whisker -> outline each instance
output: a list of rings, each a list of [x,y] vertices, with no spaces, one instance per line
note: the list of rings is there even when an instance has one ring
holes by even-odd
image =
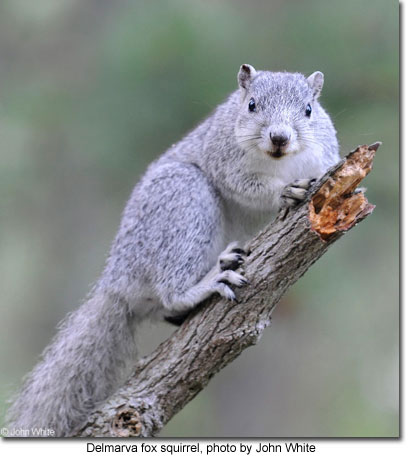
[[[251,134],[247,135],[237,135],[237,138],[262,138],[261,135]]]

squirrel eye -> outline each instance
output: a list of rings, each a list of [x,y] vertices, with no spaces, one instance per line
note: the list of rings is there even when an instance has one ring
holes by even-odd
[[[254,112],[256,108],[255,100],[252,97],[249,102],[248,109],[249,107],[249,111]]]
[[[310,104],[308,104],[306,108],[305,114],[307,117],[311,117],[310,116],[312,112],[312,108]]]

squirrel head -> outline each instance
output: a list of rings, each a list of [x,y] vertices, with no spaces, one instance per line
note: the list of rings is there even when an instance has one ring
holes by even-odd
[[[324,79],[323,73],[318,71],[307,77],[299,73],[257,71],[250,65],[245,64],[240,67],[238,75],[238,81],[240,93],[240,105],[235,127],[235,134],[238,145],[245,151],[260,154],[266,154],[272,158],[277,159],[296,154],[301,151],[314,147],[316,136],[315,129],[320,121],[321,114],[317,100],[320,95]]]

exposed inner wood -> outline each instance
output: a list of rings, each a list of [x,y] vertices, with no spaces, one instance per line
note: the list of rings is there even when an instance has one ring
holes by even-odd
[[[359,147],[347,156],[343,165],[339,168],[325,181],[317,192],[313,195],[309,204],[309,219],[313,230],[319,234],[322,240],[326,240],[333,234],[338,231],[346,231],[355,224],[359,217],[369,214],[375,207],[368,202],[362,191],[355,191],[360,182],[365,178],[372,168],[374,156],[379,144],[369,146],[364,145]]]
[[[128,406],[124,406],[118,410],[112,422],[111,426],[111,430],[112,436],[123,437],[137,436],[141,434],[142,426],[138,412]]]

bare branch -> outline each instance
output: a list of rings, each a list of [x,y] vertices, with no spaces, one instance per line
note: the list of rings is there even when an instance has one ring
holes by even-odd
[[[248,244],[249,255],[243,268],[250,283],[248,287],[235,291],[239,302],[234,304],[219,297],[214,297],[204,303],[169,339],[164,342],[150,355],[140,360],[134,374],[129,381],[91,415],[86,424],[76,435],[97,437],[108,436],[151,436],[157,434],[168,421],[204,388],[214,375],[238,356],[246,348],[257,343],[264,328],[269,325],[273,309],[286,290],[305,273],[308,268],[322,255],[333,242],[371,213],[374,207],[356,187],[372,168],[374,154],[381,143],[376,143],[370,146],[361,146],[351,153],[316,183],[307,201],[286,215],[281,214]]]

